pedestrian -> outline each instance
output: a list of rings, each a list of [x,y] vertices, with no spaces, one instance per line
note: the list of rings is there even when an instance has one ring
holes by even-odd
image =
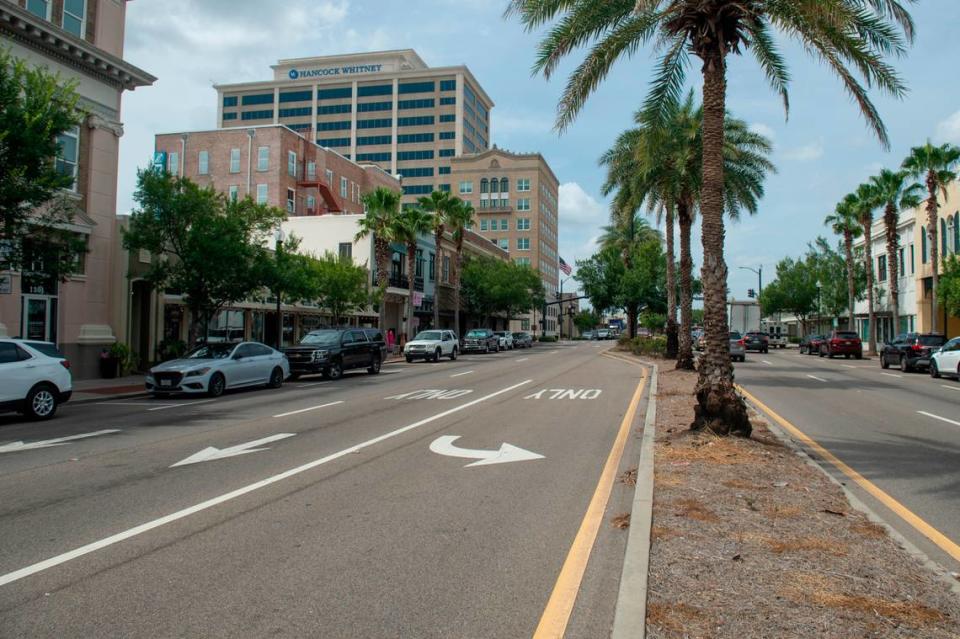
[[[388,348],[388,352],[393,353],[396,342],[396,337],[393,329],[391,327],[387,332],[386,339],[386,343]]]

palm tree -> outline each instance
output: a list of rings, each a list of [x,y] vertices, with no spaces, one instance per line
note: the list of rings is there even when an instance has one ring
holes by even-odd
[[[453,282],[454,294],[454,329],[456,336],[460,337],[460,281],[462,270],[463,256],[464,231],[472,226],[475,212],[473,205],[458,198],[453,198],[453,205],[448,214],[448,226],[454,238],[456,256]]]
[[[853,249],[853,240],[862,235],[862,229],[859,224],[856,215],[856,196],[850,193],[838,203],[833,214],[826,215],[825,224],[830,226],[834,233],[842,235],[847,272],[848,298],[849,308],[848,327],[849,331],[855,331],[855,303],[856,299],[855,268]]]
[[[358,241],[372,235],[379,293],[379,329],[384,330],[386,315],[386,291],[389,281],[390,244],[394,218],[399,212],[402,194],[384,187],[379,187],[361,197],[366,214],[358,222],[359,229],[354,240]]]
[[[432,227],[434,235],[435,245],[434,274],[435,290],[433,328],[439,328],[439,287],[441,264],[441,258],[442,240],[448,216],[455,202],[448,191],[433,191],[430,195],[418,198],[419,205],[425,211],[432,213]]]
[[[413,340],[415,276],[417,243],[420,236],[431,232],[433,228],[433,216],[417,206],[409,206],[401,211],[394,220],[391,231],[392,237],[397,241],[404,244],[407,255],[408,297],[407,302],[407,323],[405,331],[408,340]]]
[[[724,258],[724,134],[727,56],[748,50],[758,62],[773,89],[781,95],[787,109],[789,72],[772,36],[773,29],[801,43],[836,73],[885,147],[889,145],[886,130],[861,81],[900,98],[905,92],[905,86],[885,58],[889,55],[902,55],[913,36],[912,18],[897,0],[808,0],[803,2],[776,0],[612,0],[605,2],[575,2],[551,0],[511,0],[505,13],[517,15],[528,30],[537,30],[547,22],[558,19],[541,41],[534,69],[549,78],[557,71],[563,58],[579,47],[592,46],[584,61],[572,71],[559,102],[556,129],[566,129],[620,58],[632,56],[642,44],[653,42],[663,52],[645,107],[654,119],[662,118],[663,108],[682,93],[691,53],[701,60],[703,107],[702,186],[700,196],[702,222],[704,309],[707,348],[701,361],[694,428],[706,427],[722,434],[751,432],[745,404],[734,389],[726,313],[727,268]]]
[[[925,178],[928,195],[926,203],[927,219],[927,229],[932,266],[931,331],[936,333],[938,324],[937,301],[939,282],[938,209],[937,193],[941,192],[946,202],[948,185],[957,179],[957,168],[960,164],[960,147],[949,144],[934,146],[928,140],[925,145],[912,148],[902,166],[913,178]]]
[[[919,184],[909,181],[909,174],[905,171],[894,171],[884,168],[878,175],[871,177],[870,182],[878,204],[884,207],[884,219],[891,304],[893,334],[900,332],[899,295],[899,236],[897,230],[900,212],[919,206],[921,199],[919,194],[922,188]]]
[[[864,239],[864,264],[866,272],[866,280],[868,311],[868,355],[876,356],[876,323],[874,293],[874,275],[872,257],[872,235],[873,211],[878,206],[875,192],[869,184],[861,184],[855,193],[847,196],[851,200],[851,205],[861,226]]]
[[[651,240],[661,241],[661,234],[650,226],[647,220],[637,214],[614,210],[611,214],[612,224],[604,227],[603,232],[598,241],[601,247],[615,249],[620,253],[624,266],[628,271],[633,265],[633,256],[640,245]],[[628,335],[632,338],[636,336],[636,329],[639,309],[634,306],[627,309]]]

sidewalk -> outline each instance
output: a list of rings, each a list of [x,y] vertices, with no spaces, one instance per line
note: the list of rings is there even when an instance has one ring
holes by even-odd
[[[129,375],[112,379],[97,379],[77,380],[73,381],[73,394],[69,403],[82,403],[145,395],[144,375]]]

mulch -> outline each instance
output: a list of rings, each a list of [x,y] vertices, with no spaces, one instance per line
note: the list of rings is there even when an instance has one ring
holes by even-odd
[[[651,638],[812,638],[891,637],[960,638],[960,598],[939,578],[900,547],[885,530],[852,507],[839,487],[771,433],[757,414],[752,438],[724,438],[690,431],[696,373],[670,370],[669,365],[662,367],[659,379],[653,520],[646,632]]]

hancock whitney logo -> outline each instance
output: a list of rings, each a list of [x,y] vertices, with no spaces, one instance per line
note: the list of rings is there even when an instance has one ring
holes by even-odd
[[[299,76],[299,72],[295,69],[291,69],[288,74],[289,78],[292,80],[297,80]]]

